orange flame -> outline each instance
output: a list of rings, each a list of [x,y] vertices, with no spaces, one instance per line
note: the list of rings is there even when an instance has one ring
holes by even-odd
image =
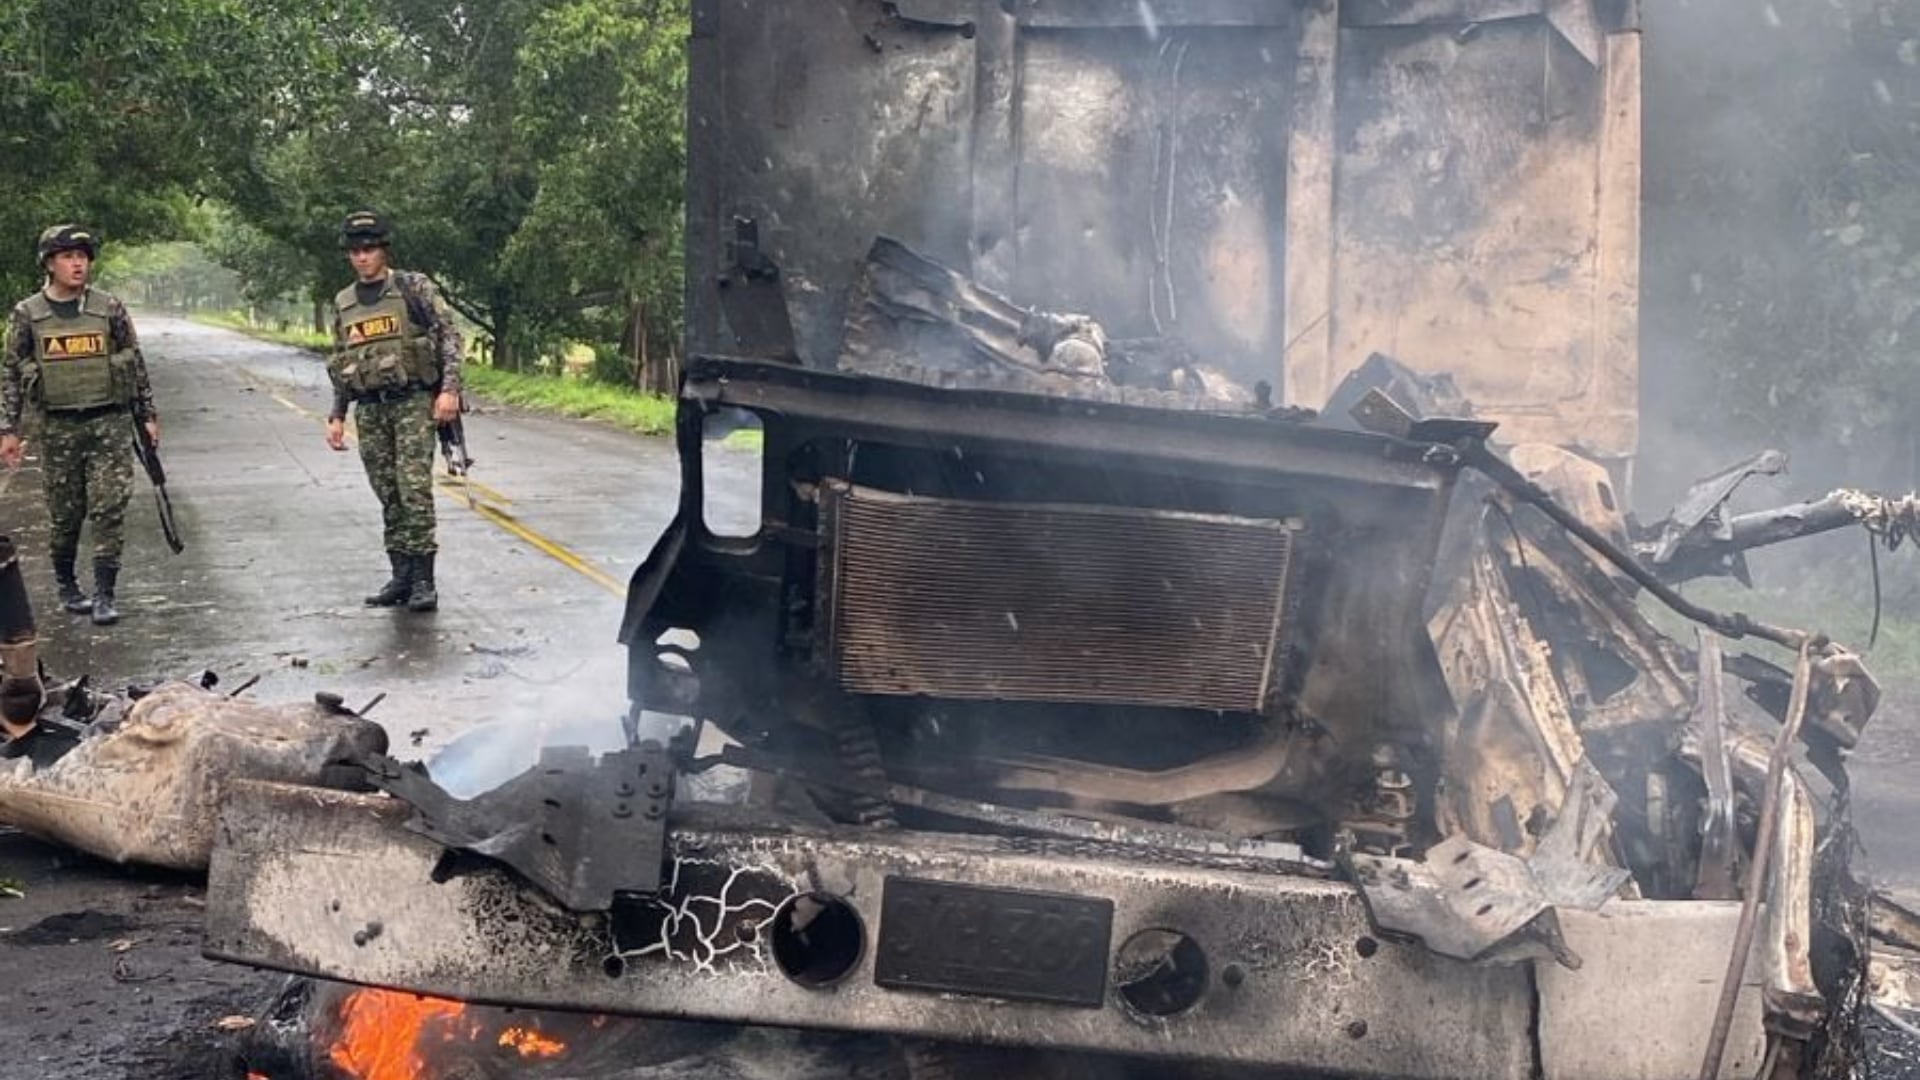
[[[558,1056],[566,1051],[566,1044],[530,1028],[511,1027],[502,1031],[498,1041],[498,1046],[515,1048],[523,1058],[544,1057],[549,1058]]]
[[[328,1056],[352,1080],[421,1080],[432,1075],[428,1068],[433,1046],[454,1043],[485,1045],[486,1024],[460,1002],[387,990],[357,989],[344,1000],[340,1010],[341,1032]],[[501,1029],[496,1046],[514,1052],[522,1060],[557,1057],[567,1052],[566,1042],[529,1026],[512,1026]]]
[[[438,1021],[444,1023],[464,1013],[464,1006],[458,1002],[378,989],[360,989],[351,994],[341,1005],[342,1032],[330,1052],[331,1061],[354,1080],[419,1080],[426,1068],[418,1049],[421,1034],[428,1024]]]

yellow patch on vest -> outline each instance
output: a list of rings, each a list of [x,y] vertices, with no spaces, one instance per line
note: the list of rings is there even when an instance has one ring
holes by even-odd
[[[98,332],[84,332],[48,336],[45,341],[45,351],[47,360],[60,360],[98,357],[106,354],[106,335]]]
[[[347,328],[347,345],[357,345],[370,341],[397,336],[400,330],[398,317],[391,315],[378,315],[352,323]]]

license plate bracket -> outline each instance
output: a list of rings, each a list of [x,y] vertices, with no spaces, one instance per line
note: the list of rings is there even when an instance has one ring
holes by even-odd
[[[874,974],[875,983],[885,988],[955,993],[1095,1008],[1104,1004],[1114,908],[1112,900],[1056,893],[889,876],[884,883]]]

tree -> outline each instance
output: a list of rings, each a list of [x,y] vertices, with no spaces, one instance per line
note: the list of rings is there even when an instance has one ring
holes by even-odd
[[[1828,471],[1832,482],[1907,486],[1920,480],[1920,443],[1910,415],[1920,396],[1920,197],[1920,8],[1900,0],[1847,0],[1799,5],[1697,0],[1647,8],[1645,307],[1643,327],[1651,462],[1666,456],[1668,426],[1699,430],[1704,400],[1717,404],[1704,418],[1717,435],[1752,443],[1756,431],[1799,450],[1803,475]],[[1662,407],[1687,402],[1685,416]]]
[[[395,0],[334,22],[336,72],[316,85],[300,126],[257,152],[228,196],[241,220],[274,242],[303,253],[313,268],[314,297],[329,296],[343,274],[334,229],[346,210],[369,202],[396,219],[396,261],[435,276],[453,306],[482,330],[500,367],[514,368],[568,336],[626,343],[625,355],[670,357],[679,333],[679,271],[686,0],[476,0],[453,9],[438,0]]]
[[[271,137],[270,117],[285,112],[300,93],[302,75],[317,46],[307,6],[287,0],[14,0],[0,15],[0,191],[0,253],[0,285],[12,296],[28,291],[37,280],[31,246],[41,227],[60,220],[90,223],[112,243],[179,234],[187,209],[222,177],[240,168],[261,140]]]
[[[634,381],[658,390],[671,389],[681,326],[685,71],[683,43],[689,30],[685,0],[573,0],[545,11],[529,32],[520,69],[523,135],[544,161],[537,197],[507,251],[507,267],[557,324],[583,328],[587,337],[618,341]]]

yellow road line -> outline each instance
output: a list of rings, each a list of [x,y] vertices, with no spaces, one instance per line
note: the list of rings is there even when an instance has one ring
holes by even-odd
[[[513,499],[468,477],[455,478],[436,474],[436,490],[448,499],[466,507],[477,515],[526,543],[621,599],[627,596],[627,584],[606,573],[579,554],[524,524],[498,504],[512,505]],[[318,414],[279,394],[270,394],[274,401],[308,419],[322,419]],[[470,492],[478,492],[488,501],[480,502],[471,498]],[[469,494],[455,494],[460,487],[468,490]]]
[[[515,500],[483,483],[474,480],[469,476],[460,478],[463,485],[478,493],[483,497],[500,504],[507,505],[512,505]]]
[[[475,513],[583,576],[617,597],[624,599],[627,594],[626,584],[607,574],[575,552],[535,531],[504,510],[485,503],[476,503],[469,506]],[[456,497],[443,490],[449,499]]]
[[[318,414],[279,394],[271,394],[272,399],[282,405],[309,419],[320,419]]]

